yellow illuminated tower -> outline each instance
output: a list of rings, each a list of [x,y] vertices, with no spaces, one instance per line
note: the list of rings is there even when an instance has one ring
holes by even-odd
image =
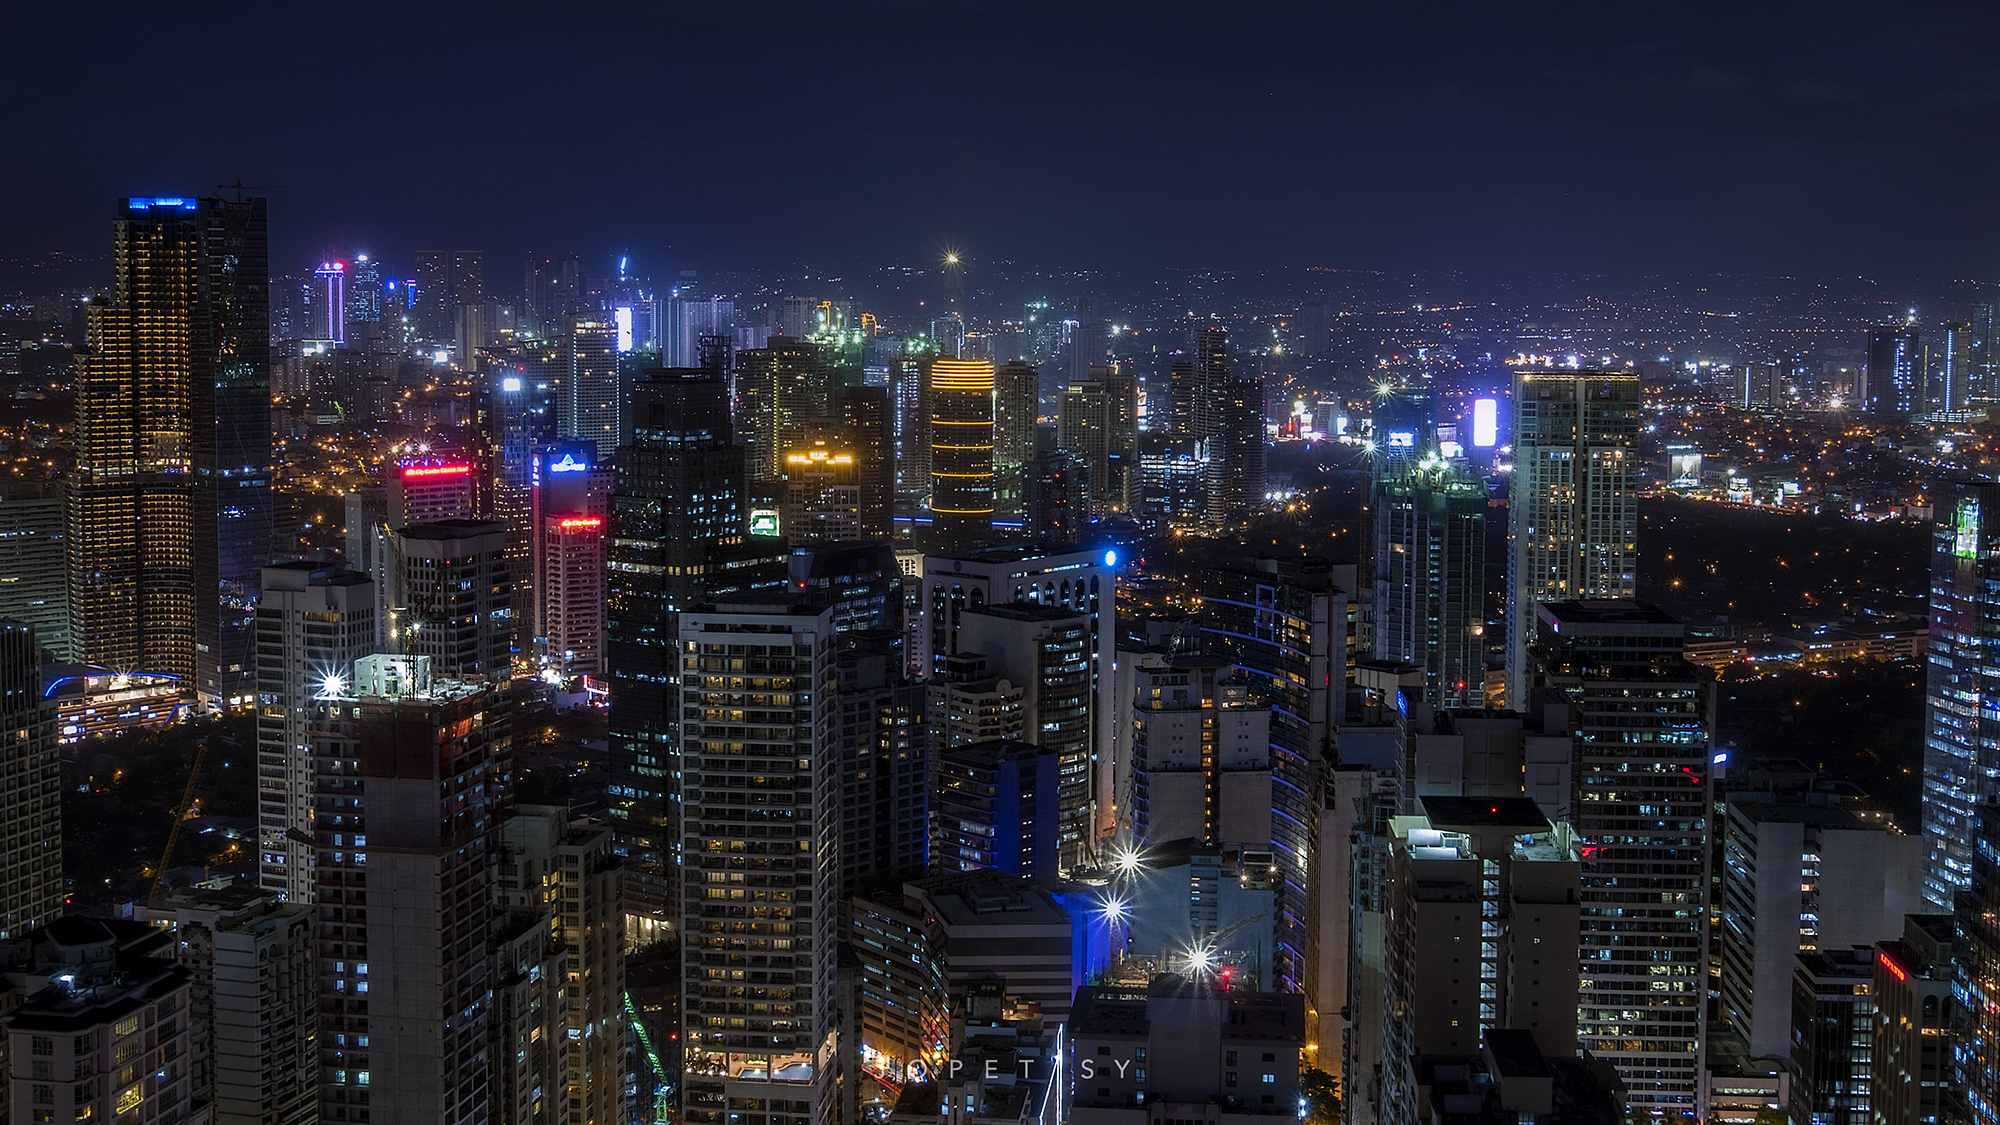
[[[964,551],[987,545],[990,535],[994,505],[994,425],[993,402],[995,371],[993,363],[940,356],[931,362],[929,378],[932,537],[937,550]]]

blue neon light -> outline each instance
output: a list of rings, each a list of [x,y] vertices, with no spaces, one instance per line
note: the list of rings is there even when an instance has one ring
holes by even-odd
[[[169,208],[191,210],[196,207],[196,200],[184,197],[133,197],[127,200],[128,207],[134,210],[146,210],[156,208]]]
[[[587,471],[588,466],[575,461],[572,453],[565,453],[563,460],[552,464],[548,468],[550,472],[555,473],[578,472]]]

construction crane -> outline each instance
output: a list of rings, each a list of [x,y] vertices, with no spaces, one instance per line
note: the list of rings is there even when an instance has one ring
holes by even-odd
[[[163,880],[177,844],[182,825],[192,805],[201,768],[209,747],[209,739],[203,738],[198,743],[183,796],[174,812],[172,825],[162,857],[155,871],[148,899],[149,903],[158,898]]]
[[[236,202],[242,202],[244,191],[282,189],[286,185],[245,185],[239,177],[235,182],[217,185],[217,190],[233,190],[236,194]]]

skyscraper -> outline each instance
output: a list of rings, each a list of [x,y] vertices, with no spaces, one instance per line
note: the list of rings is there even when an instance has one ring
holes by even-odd
[[[321,1120],[368,1123],[411,1120],[468,1125],[502,1119],[490,1106],[494,975],[487,945],[496,933],[493,885],[499,793],[491,762],[496,725],[482,721],[495,687],[429,675],[429,658],[377,655],[355,662],[351,687],[310,703],[315,784],[313,820],[317,902],[321,904],[319,1022]]]
[[[832,1058],[836,1036],[836,941],[840,882],[838,773],[831,739],[836,659],[833,608],[814,609],[794,600],[709,605],[679,614],[676,707],[689,713],[676,762],[683,781],[682,1043],[685,1053],[682,1119],[692,1125],[726,1125],[730,1111],[765,1115],[770,1125],[810,1125],[830,1119],[834,1091]],[[732,716],[763,698],[742,689],[779,693],[792,701],[786,711],[761,711],[763,726],[740,727]],[[758,967],[740,983],[734,977],[739,957]]]
[[[1102,315],[1098,298],[1093,295],[1086,295],[1078,299],[1076,325],[1072,335],[1069,360],[1068,381],[1073,384],[1090,380],[1091,368],[1105,364],[1108,358],[1106,323]]]
[[[483,252],[474,250],[453,251],[418,251],[415,256],[417,289],[412,310],[419,334],[432,343],[451,342],[459,327],[460,309],[480,307],[485,297],[483,285]]]
[[[932,536],[937,549],[944,552],[963,551],[986,545],[990,537],[994,508],[993,427],[994,368],[991,363],[940,356],[931,362],[927,382],[927,404],[929,409]]]
[[[839,387],[835,392],[833,406],[835,413],[848,427],[857,461],[859,521],[861,538],[872,540],[890,539],[895,485],[894,443],[891,433],[892,419],[887,388],[872,386]]]
[[[246,702],[253,668],[252,624],[261,568],[271,558],[269,323],[265,201],[171,198],[124,200],[114,227],[114,283],[111,304],[91,307],[76,367],[77,454],[69,500],[72,643],[81,659],[117,669],[166,672],[189,680],[204,697],[228,705]]]
[[[1094,688],[1091,616],[1087,607],[1016,602],[966,610],[960,621],[959,652],[981,654],[993,672],[1023,688],[1022,710],[1025,738],[1058,757],[1057,829],[1058,859],[1063,870],[1074,869],[1096,858],[1099,808],[1094,783],[1098,769],[1108,765],[1108,756],[1098,756],[1092,737],[1112,722]]]
[[[63,905],[61,796],[54,705],[45,696],[40,679],[40,652],[33,629],[19,622],[0,620],[0,729],[9,733],[0,743],[0,776],[7,780],[0,788],[0,940],[16,939],[60,917]]]
[[[444,520],[410,525],[391,532],[389,607],[394,619],[391,650],[428,656],[437,675],[486,679],[503,684],[511,674],[515,611],[505,525],[481,520]]]
[[[565,326],[564,349],[567,368],[563,400],[558,419],[559,436],[595,441],[600,459],[612,459],[619,440],[619,384],[615,323],[595,314],[570,316]]]
[[[1641,388],[1638,376],[1603,372],[1522,372],[1517,377],[1514,396],[1515,465],[1510,496],[1509,595],[1506,606],[1508,637],[1508,706],[1522,708],[1531,662],[1528,652],[1536,634],[1536,606],[1549,601],[1631,597],[1636,588],[1637,489],[1639,468],[1637,450]]]
[[[727,385],[716,374],[698,370],[658,368],[635,383],[610,503],[610,539],[606,605],[606,656],[613,680],[607,808],[621,853],[627,860],[627,910],[656,922],[678,912],[675,870],[680,831],[678,783],[669,764],[679,731],[678,614],[692,605],[716,576],[727,550],[742,546],[748,529],[744,497],[744,452],[733,444]]]
[[[779,480],[783,474],[782,460],[787,439],[801,430],[808,419],[829,415],[830,373],[818,345],[796,337],[772,337],[764,348],[736,352],[736,430],[744,447],[748,474],[752,480]]]
[[[336,344],[346,343],[346,321],[348,310],[345,262],[323,262],[315,272],[313,307],[316,313],[312,338],[328,340]]]
[[[13,482],[0,486],[0,572],[7,580],[0,583],[0,618],[17,620],[34,628],[37,641],[60,661],[75,660],[69,641],[68,564],[65,512],[66,482],[59,480]]]
[[[1099,508],[1119,513],[1127,509],[1128,470],[1137,467],[1137,381],[1115,366],[1092,366],[1086,380],[1070,384],[1059,403],[1057,448],[1083,458],[1090,468],[1091,498]]]
[[[1959,482],[1940,485],[1932,537],[1923,783],[1923,832],[1926,848],[1925,897],[1939,911],[1951,911],[1957,894],[1971,887],[1980,808],[2000,797],[1995,778],[2000,772],[2000,717],[1993,704],[2000,699],[2000,671],[1987,656],[2000,636],[1995,580],[2000,578],[2000,485],[1980,482]]]
[[[1036,453],[1036,432],[1039,415],[1040,375],[1031,364],[1016,360],[999,365],[995,373],[994,408],[994,466],[996,474],[996,508],[1005,511],[1019,511],[1021,502],[1022,468]]]
[[[1423,666],[1427,701],[1440,708],[1484,707],[1485,518],[1488,498],[1484,485],[1461,461],[1441,459],[1433,451],[1420,460],[1400,459],[1374,480],[1368,523],[1373,538],[1367,549],[1372,654],[1376,659]]]
[[[311,903],[314,889],[310,840],[314,773],[308,734],[312,700],[329,692],[338,696],[352,687],[348,680],[353,661],[377,651],[378,629],[374,584],[365,574],[329,569],[308,561],[267,566],[263,576],[265,594],[258,616],[258,813],[259,885],[298,903]]]
[[[1923,411],[1924,366],[1919,329],[1912,322],[1900,325],[1886,325],[1869,330],[1866,342],[1866,393],[1863,407],[1867,413],[1894,420],[1904,420]]]
[[[1628,598],[1548,601],[1535,607],[1539,624],[1533,700],[1567,707],[1566,725],[1575,739],[1573,822],[1582,843],[1580,1038],[1584,1047],[1619,1069],[1635,1113],[1692,1115],[1701,1078],[1708,988],[1707,920],[1709,896],[1710,748],[1714,702],[1709,674],[1685,661],[1682,624],[1652,606]]]

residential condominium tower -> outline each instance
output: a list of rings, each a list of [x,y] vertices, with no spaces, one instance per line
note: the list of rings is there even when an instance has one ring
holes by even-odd
[[[1923,832],[1926,849],[1925,897],[1938,911],[1951,911],[1957,892],[1970,888],[1979,807],[2000,797],[2000,689],[2000,667],[1989,657],[2000,635],[2000,484],[1961,482],[1940,486],[1932,537],[1923,791]]]
[[[1537,634],[1536,606],[1549,601],[1631,597],[1635,592],[1640,381],[1637,375],[1590,371],[1520,372],[1514,396],[1515,465],[1510,497],[1510,554],[1508,582],[1508,705],[1520,710],[1533,664],[1528,652]]]

